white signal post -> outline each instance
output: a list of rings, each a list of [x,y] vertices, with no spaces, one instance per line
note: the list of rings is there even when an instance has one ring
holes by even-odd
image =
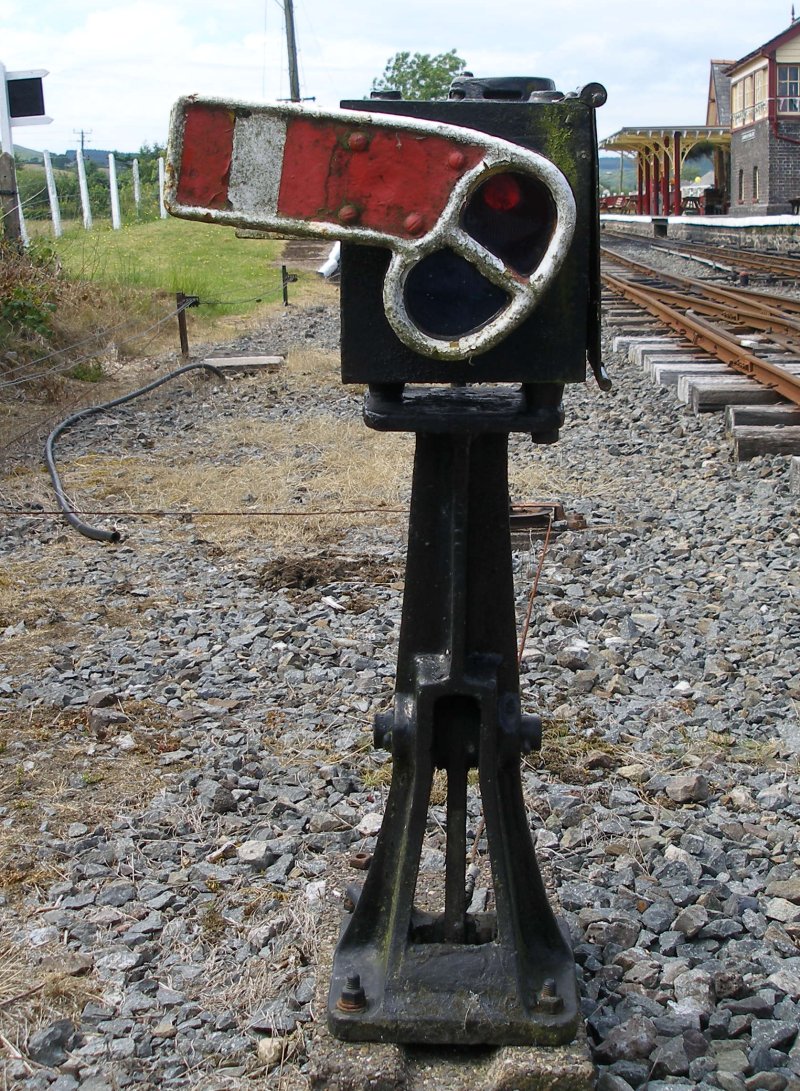
[[[10,160],[10,175],[16,202],[17,221],[19,226],[19,237],[26,246],[29,242],[16,181],[12,130],[12,126],[52,123],[52,119],[44,115],[41,88],[41,80],[49,73],[45,69],[10,71],[0,62],[0,136],[3,154],[8,155]],[[37,111],[42,102],[42,112],[22,114],[12,109],[10,88],[17,81],[24,81],[28,85],[24,90],[35,92],[30,103]],[[22,95],[22,100],[27,103],[26,95]]]

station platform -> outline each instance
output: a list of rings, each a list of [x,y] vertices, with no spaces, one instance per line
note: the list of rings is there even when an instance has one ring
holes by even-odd
[[[778,215],[755,217],[723,215],[704,215],[656,216],[606,213],[600,215],[601,231],[603,227],[640,237],[681,240],[784,251],[800,248],[800,215]]]

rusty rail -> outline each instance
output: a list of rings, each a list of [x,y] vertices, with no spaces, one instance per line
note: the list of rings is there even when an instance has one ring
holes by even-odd
[[[655,248],[674,255],[698,259],[724,271],[733,273],[752,272],[777,279],[794,281],[800,278],[800,258],[788,255],[780,255],[679,240],[671,242],[655,241],[647,239],[647,243]],[[637,241],[638,237],[604,228],[603,236],[628,241]]]
[[[606,251],[606,258],[635,269],[638,274],[657,280],[656,284],[637,283],[606,271],[602,272],[602,282],[610,291],[623,296],[640,306],[693,344],[710,353],[736,371],[756,380],[795,404],[800,405],[800,377],[778,364],[761,358],[742,345],[737,337],[698,314],[698,310],[714,313],[716,318],[728,322],[737,322],[770,334],[781,349],[792,350],[796,347],[773,328],[778,327],[790,338],[800,333],[800,326],[796,320],[781,317],[776,312],[774,296],[769,307],[758,307],[757,293],[740,293],[669,275]],[[682,283],[703,294],[694,296],[664,288],[664,282]],[[800,313],[800,307],[790,300],[791,309]],[[717,307],[711,305],[717,296]],[[737,302],[740,308],[734,312]]]
[[[671,244],[654,243],[656,248],[679,255],[683,254],[704,259],[721,268],[728,268],[735,272],[748,271],[783,280],[796,280],[800,275],[800,259],[793,257],[694,243],[686,243],[682,241]]]

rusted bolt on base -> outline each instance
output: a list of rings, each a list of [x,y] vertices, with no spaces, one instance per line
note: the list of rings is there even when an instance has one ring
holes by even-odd
[[[338,216],[340,222],[347,224],[356,222],[359,218],[359,210],[355,205],[349,204],[345,204],[339,209]]]
[[[367,870],[369,867],[372,860],[371,854],[364,852],[357,852],[352,854],[349,860],[350,867],[359,870]]]
[[[552,977],[544,981],[539,993],[538,1004],[539,1009],[552,1014],[562,1011],[563,1007],[563,998],[558,995],[556,981]]]
[[[363,1011],[366,1007],[366,997],[358,974],[349,974],[339,997],[336,1002],[336,1006],[340,1011],[348,1013],[357,1013]]]
[[[355,132],[350,135],[348,139],[348,146],[352,151],[359,152],[364,151],[368,148],[369,142],[367,135],[361,132]]]

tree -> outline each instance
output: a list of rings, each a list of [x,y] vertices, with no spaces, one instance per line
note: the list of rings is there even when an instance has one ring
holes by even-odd
[[[433,56],[429,54],[399,52],[389,59],[381,76],[373,81],[372,89],[376,91],[399,90],[404,99],[434,99],[447,97],[450,84],[453,78],[464,70],[466,63],[454,50]]]

